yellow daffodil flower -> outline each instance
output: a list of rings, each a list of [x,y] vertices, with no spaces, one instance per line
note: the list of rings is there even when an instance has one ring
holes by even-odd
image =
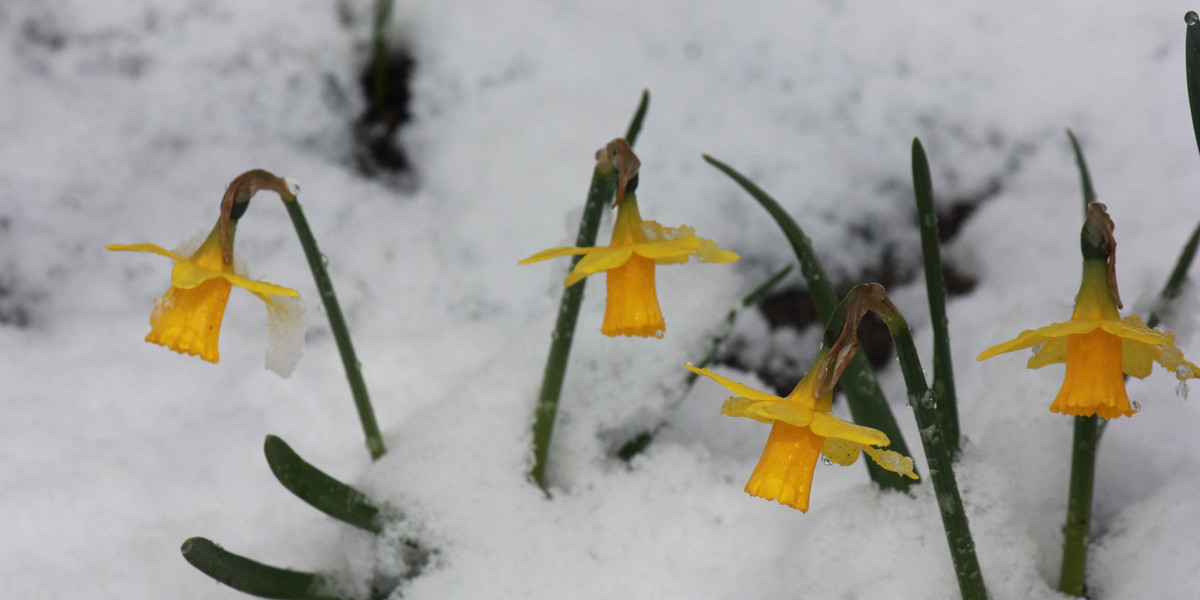
[[[568,287],[591,275],[602,272],[607,273],[607,298],[605,314],[601,332],[608,336],[661,337],[666,328],[657,297],[655,283],[655,265],[685,263],[693,254],[702,262],[723,263],[736,261],[739,257],[735,253],[720,249],[715,242],[696,236],[693,227],[667,228],[653,221],[644,221],[640,216],[635,196],[629,193],[619,205],[610,245],[601,247],[556,247],[539,252],[521,261],[522,265],[568,255],[584,255],[564,281],[564,287]]]
[[[1148,328],[1137,315],[1121,318],[1118,311],[1120,303],[1110,262],[1116,244],[1111,239],[1112,224],[1102,206],[1094,202],[1096,216],[1089,215],[1089,220],[1103,224],[1093,226],[1107,231],[1108,243],[1095,245],[1104,248],[1103,253],[1088,249],[1088,225],[1085,225],[1085,256],[1082,281],[1071,320],[1035,329],[1023,331],[1016,338],[989,348],[978,356],[979,361],[1004,353],[1042,345],[1026,365],[1033,370],[1054,363],[1066,363],[1066,374],[1062,387],[1050,407],[1051,412],[1077,416],[1095,415],[1107,419],[1133,415],[1137,411],[1132,407],[1126,391],[1123,374],[1143,379],[1151,373],[1153,362],[1157,362],[1182,380],[1200,375],[1200,369],[1184,359],[1182,352],[1175,346],[1173,333]]]
[[[197,250],[190,256],[186,257],[153,244],[145,243],[127,245],[110,244],[105,247],[112,251],[126,251],[147,252],[173,258],[176,262],[172,271],[172,286],[157,302],[150,318],[151,330],[144,341],[164,346],[181,354],[198,355],[204,360],[214,363],[219,362],[218,341],[221,324],[232,286],[247,289],[266,303],[273,321],[277,312],[285,313],[294,310],[281,298],[299,298],[299,292],[288,288],[260,281],[255,281],[237,273],[233,265],[225,264],[223,259],[219,227],[215,227]]]
[[[832,391],[816,394],[817,372],[825,357],[823,352],[820,358],[787,398],[781,398],[720,376],[708,370],[685,365],[691,372],[711,378],[735,394],[724,402],[721,414],[750,418],[773,425],[762,455],[744,490],[750,495],[776,501],[804,512],[808,510],[812,481],[818,456],[823,455],[830,461],[845,466],[852,465],[863,451],[886,470],[916,479],[912,460],[896,452],[876,448],[889,445],[890,441],[883,432],[844,421],[834,416],[831,409]]]
[[[1066,374],[1062,387],[1049,409],[1053,412],[1077,416],[1097,415],[1106,419],[1135,414],[1125,388],[1123,374],[1143,378],[1150,375],[1153,361],[1186,378],[1195,374],[1196,366],[1184,359],[1182,353],[1175,347],[1173,333],[1147,328],[1138,316],[1129,316],[1121,319],[1107,283],[1107,265],[1102,260],[1087,260],[1073,315],[1070,320],[1023,332],[1018,337],[985,350],[976,360],[982,360],[1004,353],[1042,345],[1026,366],[1032,370],[1056,363],[1066,363]]]

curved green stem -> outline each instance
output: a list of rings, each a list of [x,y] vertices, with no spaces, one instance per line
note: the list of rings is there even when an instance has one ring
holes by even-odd
[[[361,365],[356,356],[348,328],[326,267],[324,255],[320,251],[300,204],[294,195],[280,193],[300,241],[330,323],[344,367],[372,460],[380,459],[387,451],[379,429],[361,370]]]
[[[882,286],[878,284],[863,284],[853,288],[839,306],[836,316],[847,322],[846,332],[839,336],[838,345],[845,339],[853,335],[862,314],[869,310],[880,315],[892,336],[928,463],[929,477],[933,484],[962,598],[966,600],[986,600],[987,594],[965,511],[952,466],[952,461],[938,416],[935,397],[928,386],[907,323],[900,312],[888,298]],[[841,350],[835,349],[831,353],[838,354]]]

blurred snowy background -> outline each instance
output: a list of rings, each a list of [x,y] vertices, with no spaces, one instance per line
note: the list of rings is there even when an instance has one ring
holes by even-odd
[[[1078,283],[1079,180],[1063,128],[1081,137],[1099,195],[1117,222],[1120,285],[1128,309],[1145,314],[1199,215],[1200,167],[1185,92],[1183,2],[908,3],[688,1],[397,1],[388,40],[412,59],[410,117],[396,135],[410,166],[403,174],[370,169],[355,126],[367,106],[360,79],[369,57],[371,1],[121,0],[5,0],[0,6],[0,572],[0,596],[14,598],[229,599],[246,597],[193,570],[178,554],[182,540],[198,534],[266,563],[336,574],[352,593],[375,574],[395,571],[394,539],[415,535],[437,550],[423,573],[399,591],[408,599],[481,598],[955,598],[957,590],[932,491],[922,484],[913,497],[876,491],[862,467],[819,467],[808,515],[742,493],[769,428],[717,415],[725,390],[701,380],[674,412],[688,361],[697,361],[729,305],[793,258],[775,224],[746,194],[699,158],[707,152],[741,170],[781,201],[803,225],[835,280],[885,279],[924,351],[930,346],[909,171],[911,138],[921,137],[931,162],[940,207],[967,215],[943,256],[968,281],[948,305],[966,445],[958,475],[986,580],[995,599],[1055,599],[1072,423],[1047,411],[1062,370],[1026,371],[1021,356],[973,362],[982,349],[1028,328],[1067,318]],[[226,315],[219,366],[141,342],[155,298],[168,287],[169,260],[105,252],[104,243],[152,242],[169,247],[213,225],[225,183],[253,167],[296,179],[346,312],[391,454],[372,465],[367,456],[329,329],[286,213],[271,194],[259,195],[239,228],[238,249],[255,275],[301,290],[309,311],[305,357],[288,381],[262,369],[267,330],[260,301],[235,291]],[[643,215],[671,226],[686,223],[744,257],[735,265],[687,265],[658,272],[667,332],[663,340],[613,340],[601,337],[602,280],[590,281],[551,456],[552,500],[526,482],[532,410],[567,261],[519,267],[516,261],[542,248],[572,243],[597,148],[623,133],[643,87],[653,96],[637,150],[643,165],[639,197]],[[1099,455],[1090,590],[1096,599],[1200,598],[1200,406],[1178,399],[1173,378],[1160,375],[1128,385],[1143,412],[1109,426]],[[353,531],[302,504],[276,483],[260,453],[265,434],[281,435],[306,459],[408,514],[384,541]],[[753,384],[758,373],[797,377],[816,348],[816,332],[784,326],[755,309],[741,316],[719,371]],[[1200,353],[1197,289],[1189,285],[1166,324],[1193,358]],[[670,417],[664,437],[629,465],[611,456],[612,446],[647,423]],[[889,360],[880,375],[911,447],[921,451],[897,370]],[[795,274],[780,289],[804,288]]]

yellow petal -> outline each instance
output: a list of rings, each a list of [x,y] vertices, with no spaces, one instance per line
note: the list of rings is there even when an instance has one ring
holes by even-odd
[[[735,396],[724,401],[721,411],[725,416],[744,417],[751,418],[764,423],[783,422],[799,427],[804,427],[810,425],[815,415],[819,415],[808,408],[793,402],[777,399],[765,401]]]
[[[827,437],[834,437],[864,445],[881,446],[886,446],[890,444],[889,438],[881,431],[871,428],[865,427],[844,421],[832,415],[823,413],[814,413],[810,427],[815,434]]]
[[[564,282],[564,287],[570,287],[587,276],[603,271],[615,268],[626,263],[633,254],[632,246],[619,246],[617,247],[601,247],[593,249],[580,260]]]
[[[1026,330],[1020,333],[1017,338],[994,346],[986,350],[978,356],[976,360],[983,360],[1004,353],[1032,347],[1043,343],[1052,338],[1086,333],[1100,327],[1100,321],[1067,321],[1065,322],[1057,323],[1034,330]]]
[[[215,271],[203,268],[188,260],[177,261],[173,267],[171,279],[174,286],[181,289],[192,289],[211,279],[225,277],[226,273],[219,271]]]
[[[849,466],[856,462],[863,448],[861,444],[837,438],[826,438],[822,450],[822,454],[831,461],[842,466]]]
[[[1157,346],[1134,340],[1121,339],[1122,369],[1125,374],[1139,378],[1145,378],[1151,373],[1153,361],[1160,359],[1162,353]]]
[[[695,374],[708,377],[735,394],[750,399],[762,401],[784,401],[780,397],[752,388],[746,385],[721,376],[705,368],[697,368],[689,364],[685,364],[684,367]]]
[[[146,252],[160,255],[175,259],[177,261],[184,261],[188,259],[176,253],[153,244],[144,243],[126,245],[120,244],[108,244],[104,247],[111,251],[125,251]]]
[[[694,236],[689,236],[681,239],[664,241],[637,243],[633,247],[634,252],[644,257],[654,259],[657,263],[686,262],[688,256],[700,248],[699,240]]]
[[[1138,317],[1132,316],[1120,321],[1100,321],[1099,326],[1106,331],[1121,338],[1157,345],[1173,344],[1174,340],[1174,335],[1170,333],[1147,328]]]
[[[714,241],[706,238],[700,238],[700,249],[696,254],[698,259],[702,262],[715,263],[724,263],[733,262],[739,260],[739,255],[733,252],[721,249],[717,245]]]
[[[918,478],[914,470],[913,460],[897,452],[888,450],[883,450],[864,446],[863,451],[867,453],[869,457],[882,467],[888,470],[910,478],[914,480]]]
[[[1060,337],[1048,340],[1027,363],[1027,368],[1032,369],[1037,369],[1052,364],[1065,362],[1067,354],[1067,337]]]
[[[595,248],[571,247],[556,247],[541,251],[522,260],[517,264],[523,265],[569,255],[586,254]]]
[[[289,288],[261,281],[256,281],[237,274],[209,270],[199,266],[189,260],[185,260],[175,263],[172,272],[172,283],[176,288],[185,289],[192,289],[212,279],[221,278],[232,284],[258,294],[273,295],[291,297],[299,297],[299,292]]]

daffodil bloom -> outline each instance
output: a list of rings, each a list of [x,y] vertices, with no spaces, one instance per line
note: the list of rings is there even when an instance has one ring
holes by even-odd
[[[735,394],[724,402],[721,414],[750,418],[773,425],[761,457],[744,490],[750,495],[776,501],[804,512],[808,510],[812,481],[818,457],[823,455],[831,462],[846,466],[853,464],[862,451],[887,470],[916,479],[912,460],[896,452],[878,449],[891,443],[883,432],[844,421],[832,414],[832,391],[816,393],[817,374],[825,356],[825,352],[787,398],[781,398],[720,376],[707,369],[684,365],[691,372],[711,378]]]
[[[1182,379],[1195,376],[1200,369],[1186,360],[1175,345],[1173,333],[1149,328],[1137,316],[1119,317],[1117,301],[1109,284],[1109,266],[1105,259],[1092,258],[1084,261],[1083,278],[1071,320],[1023,332],[1014,339],[989,348],[979,355],[978,361],[1003,353],[1042,345],[1026,365],[1033,370],[1054,363],[1066,363],[1066,378],[1050,408],[1053,412],[1077,416],[1095,415],[1107,419],[1134,414],[1125,386],[1123,374],[1143,379],[1151,373],[1153,362],[1157,362]]]
[[[175,259],[171,277],[172,286],[157,302],[150,318],[151,330],[144,340],[169,348],[181,354],[200,356],[204,360],[215,363],[219,361],[218,340],[221,324],[232,286],[238,286],[251,292],[267,304],[274,334],[277,321],[291,319],[283,314],[297,310],[297,303],[284,301],[300,297],[298,292],[288,288],[248,278],[223,261],[219,227],[215,227],[196,251],[187,257],[150,243],[125,245],[111,244],[106,246],[107,250],[147,252]],[[287,376],[291,370],[288,366],[281,375]]]
[[[719,248],[714,241],[696,236],[693,227],[667,228],[653,221],[644,221],[640,216],[635,196],[628,193],[619,205],[610,245],[598,247],[558,247],[545,250],[520,261],[522,265],[568,255],[584,255],[564,281],[564,287],[568,287],[591,275],[602,272],[607,273],[607,298],[605,314],[601,332],[608,336],[661,337],[666,328],[657,297],[655,283],[655,265],[685,263],[693,254],[702,262],[723,263],[736,261],[739,255]]]

